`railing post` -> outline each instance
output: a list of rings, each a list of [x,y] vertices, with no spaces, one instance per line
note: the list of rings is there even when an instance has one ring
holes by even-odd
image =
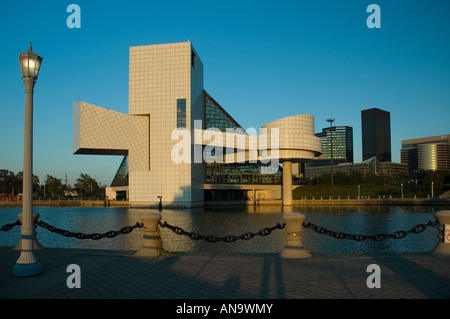
[[[305,218],[305,215],[298,213],[289,213],[282,215],[286,225],[285,227],[287,234],[287,241],[286,245],[281,252],[281,258],[309,258],[313,256],[303,247],[302,238],[303,222]]]
[[[32,237],[33,237],[33,249],[36,250],[43,249],[43,248],[36,238],[36,230],[35,232],[36,226],[36,222],[38,219],[40,215],[38,213],[34,213],[33,211],[32,217],[33,215],[34,224],[33,222],[34,225]],[[14,249],[15,250],[21,250],[22,248],[22,240],[21,240]],[[23,213],[21,213],[17,215],[21,223],[23,222]]]
[[[135,253],[135,256],[142,257],[155,257],[160,256],[161,252],[160,247],[160,239],[158,235],[158,226],[161,219],[161,215],[157,213],[148,213],[141,217],[142,222],[144,225],[143,229],[144,233],[143,240],[143,245],[141,249]]]
[[[439,223],[438,230],[439,228],[439,240],[438,244],[433,251],[432,254],[437,256],[450,257],[450,210],[442,210],[444,211],[439,211],[434,214]]]

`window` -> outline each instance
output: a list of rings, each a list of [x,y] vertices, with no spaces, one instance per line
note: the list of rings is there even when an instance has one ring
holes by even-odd
[[[177,128],[186,128],[186,99],[177,99]]]
[[[196,64],[196,55],[194,51],[192,49],[191,54],[191,65],[195,70]]]

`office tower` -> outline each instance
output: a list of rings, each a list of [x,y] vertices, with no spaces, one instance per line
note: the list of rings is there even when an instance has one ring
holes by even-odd
[[[332,137],[333,153],[333,161],[336,163],[354,163],[353,148],[353,128],[348,126],[336,126],[329,128],[323,128],[321,133],[314,134],[321,139],[322,147],[323,159],[329,161],[331,158],[331,139]]]
[[[390,113],[386,111],[377,108],[373,108],[361,111],[362,135],[362,157],[363,161],[375,156],[380,162],[391,162],[391,145],[390,122]]]
[[[443,135],[428,137],[405,140],[402,140],[401,157],[401,163],[407,163],[409,172],[415,172],[421,170],[433,170],[450,169],[450,136],[449,134]]]

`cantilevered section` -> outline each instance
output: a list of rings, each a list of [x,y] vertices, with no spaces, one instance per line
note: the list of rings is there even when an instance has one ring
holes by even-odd
[[[103,155],[128,155],[130,159],[130,165],[133,169],[148,170],[149,164],[149,117],[129,115],[121,113],[87,103],[78,101],[73,103],[73,154],[80,154]]]
[[[283,172],[282,191],[283,205],[287,206],[291,206],[293,201],[292,194],[292,162],[301,162],[314,160],[315,157],[321,154],[322,148],[321,141],[314,133],[314,119],[313,115],[296,115],[277,120],[263,126],[266,128],[279,128],[279,159],[283,164]]]
[[[280,161],[289,160],[293,162],[303,162],[307,160],[314,160],[316,156],[321,155],[322,149],[321,140],[315,136],[314,129],[314,115],[296,115],[279,119],[262,126],[262,128],[272,129],[277,128],[279,131],[279,155]],[[270,144],[269,142],[269,148],[272,148]]]

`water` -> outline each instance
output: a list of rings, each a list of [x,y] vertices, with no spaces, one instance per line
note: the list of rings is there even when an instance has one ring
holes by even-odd
[[[434,213],[444,208],[437,207],[415,206],[367,206],[355,207],[333,206],[313,206],[309,207],[293,207],[290,212],[299,212],[305,214],[305,220],[324,227],[330,230],[369,235],[380,233],[390,234],[399,230],[409,230],[417,224],[426,224],[429,220],[434,221]],[[164,209],[161,213],[162,217],[161,221],[180,227],[187,231],[208,235],[222,236],[233,235],[238,236],[247,232],[257,233],[261,228],[270,227],[283,223],[282,207],[275,206],[245,207],[226,207],[173,210]],[[131,226],[138,222],[143,214],[158,211],[147,209],[112,207],[107,208],[99,207],[34,207],[34,212],[40,214],[39,219],[60,229],[89,234],[94,233],[104,233],[111,230],[119,230],[125,226]],[[431,227],[419,234],[411,234],[402,239],[392,239],[379,242],[366,241],[362,242],[340,239],[320,234],[308,229],[303,229],[303,243],[306,249],[312,253],[343,252],[431,252],[437,244],[438,231],[436,227]],[[167,228],[161,228],[161,235],[164,249],[173,252],[222,253],[226,252],[251,253],[280,252],[286,242],[286,233],[284,229],[277,229],[265,237],[257,236],[248,241],[238,240],[233,243],[196,241],[185,236],[177,235]],[[141,248],[143,232],[140,227],[128,234],[122,234],[112,238],[105,238],[98,240],[70,238],[51,232],[41,227],[37,227],[37,239],[43,247],[125,250],[137,250]],[[20,241],[20,227],[16,226],[8,232],[0,232],[0,246],[16,246]],[[21,211],[21,207],[0,208],[0,226],[17,221],[17,216]]]

